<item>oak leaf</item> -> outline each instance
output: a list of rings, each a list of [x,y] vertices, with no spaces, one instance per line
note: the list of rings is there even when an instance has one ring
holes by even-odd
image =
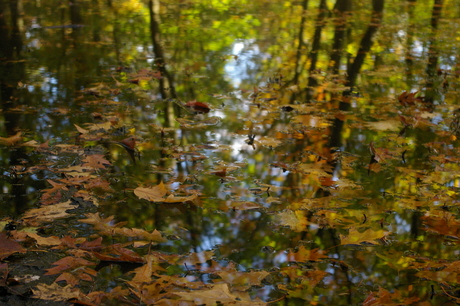
[[[27,233],[28,236],[36,241],[38,245],[49,246],[54,246],[59,245],[62,243],[58,236],[43,237],[38,235],[39,234],[33,233]]]
[[[111,165],[111,163],[103,157],[105,156],[101,154],[92,154],[94,155],[89,155],[83,159],[83,167],[89,167],[97,169],[105,169],[105,165]]]
[[[104,249],[104,253],[100,253],[94,252],[94,255],[99,259],[103,261],[121,262],[144,263],[145,259],[133,251],[125,248],[118,244],[114,244]]]

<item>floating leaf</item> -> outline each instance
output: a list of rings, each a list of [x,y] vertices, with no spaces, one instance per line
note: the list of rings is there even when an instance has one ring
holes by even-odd
[[[214,305],[218,302],[227,305],[233,304],[238,305],[244,305],[259,306],[266,305],[266,303],[256,300],[254,301],[250,299],[249,294],[245,294],[244,296],[231,293],[229,289],[227,284],[217,284],[211,287],[213,288],[186,292],[174,292],[174,294],[180,296],[182,301],[189,301],[194,302],[195,305]]]
[[[22,132],[20,131],[15,134],[15,135],[9,137],[3,138],[5,137],[0,137],[0,145],[13,146],[19,142],[21,142],[23,138],[22,137]]]
[[[37,284],[36,289],[32,289],[33,293],[33,297],[37,299],[49,300],[58,301],[66,301],[73,298],[77,298],[82,295],[83,295],[80,290],[71,285],[69,285],[62,287],[56,283],[52,283],[51,285],[41,284]]]
[[[24,214],[23,219],[29,224],[37,225],[44,222],[51,222],[57,219],[63,218],[69,216],[69,213],[67,213],[67,210],[76,208],[75,205],[72,205],[70,199],[68,201],[56,204],[45,206],[40,208],[30,209]]]
[[[2,260],[15,253],[25,253],[26,249],[21,246],[20,244],[15,241],[8,239],[8,238],[5,233],[0,233],[0,260]]]
[[[134,191],[135,195],[141,199],[145,199],[152,202],[176,203],[181,203],[195,200],[197,197],[197,193],[190,196],[183,197],[179,196],[175,196],[172,194],[165,198],[164,196],[166,195],[168,191],[162,182],[156,186],[149,188],[141,187],[137,187]]]

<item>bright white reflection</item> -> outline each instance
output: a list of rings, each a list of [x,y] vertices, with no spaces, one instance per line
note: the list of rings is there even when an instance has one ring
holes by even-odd
[[[245,41],[236,42],[233,46],[232,55],[237,56],[236,60],[229,60],[225,67],[226,76],[234,86],[235,88],[239,87],[243,79],[248,78],[247,70],[250,70],[256,68],[256,64],[252,60],[253,57],[260,54],[259,47],[253,44],[254,40],[243,40]]]

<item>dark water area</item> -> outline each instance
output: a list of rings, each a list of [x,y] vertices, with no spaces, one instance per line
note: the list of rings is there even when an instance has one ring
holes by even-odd
[[[458,304],[460,219],[458,208],[460,177],[458,96],[459,88],[460,4],[452,1],[262,1],[112,1],[0,1],[0,217],[2,226],[16,224],[18,228],[7,236],[28,250],[56,252],[63,257],[84,258],[99,267],[83,276],[75,270],[66,272],[82,280],[74,282],[68,277],[57,281],[62,286],[70,284],[90,297],[87,303],[115,305],[119,302],[153,305],[247,304],[294,305],[451,305]],[[121,261],[155,268],[142,279],[135,266],[128,273],[100,254],[113,254],[115,243],[139,255]],[[81,252],[83,241],[103,240],[97,250],[84,248],[85,255],[41,241],[39,237],[72,238]],[[15,253],[1,261],[7,263],[19,255]],[[67,301],[63,295],[46,300]]]

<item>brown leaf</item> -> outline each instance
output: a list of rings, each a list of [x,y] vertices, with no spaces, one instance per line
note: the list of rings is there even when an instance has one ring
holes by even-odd
[[[53,265],[57,266],[46,270],[49,271],[44,275],[52,275],[62,273],[66,271],[70,271],[77,268],[81,268],[83,266],[95,265],[93,262],[86,260],[82,258],[78,258],[71,256],[67,256],[53,263]]]
[[[51,285],[41,284],[37,284],[36,289],[32,289],[33,293],[33,297],[37,299],[47,300],[60,301],[66,301],[73,298],[77,298],[82,295],[83,295],[80,290],[71,285],[69,285],[62,287],[56,283],[52,283]]]
[[[137,268],[133,271],[135,275],[131,281],[133,282],[148,283],[152,281],[152,274],[157,271],[167,271],[158,264],[164,261],[159,257],[155,255],[147,255],[143,258],[145,258],[146,262],[142,267]]]
[[[75,205],[72,205],[70,199],[68,201],[61,203],[45,206],[40,208],[30,209],[24,214],[23,218],[28,224],[37,225],[44,222],[50,222],[60,218],[64,218],[70,215],[66,211],[70,209],[75,209]]]
[[[15,241],[8,239],[8,238],[5,233],[0,232],[0,260],[2,260],[13,254],[18,252],[21,253],[25,253],[26,249],[21,246],[20,244]]]
[[[128,249],[124,248],[120,244],[116,244],[109,247],[104,250],[104,254],[94,252],[94,255],[99,259],[103,261],[122,262],[144,263],[145,259],[140,256],[136,253]]]
[[[105,166],[103,165],[111,165],[111,163],[107,160],[105,159],[104,155],[100,154],[92,154],[94,155],[89,155],[84,159],[83,160],[83,167],[89,167],[97,169],[105,169]]]
[[[0,145],[13,146],[19,142],[22,141],[22,132],[20,131],[15,134],[15,135],[9,137],[3,138],[5,137],[0,137]]]

